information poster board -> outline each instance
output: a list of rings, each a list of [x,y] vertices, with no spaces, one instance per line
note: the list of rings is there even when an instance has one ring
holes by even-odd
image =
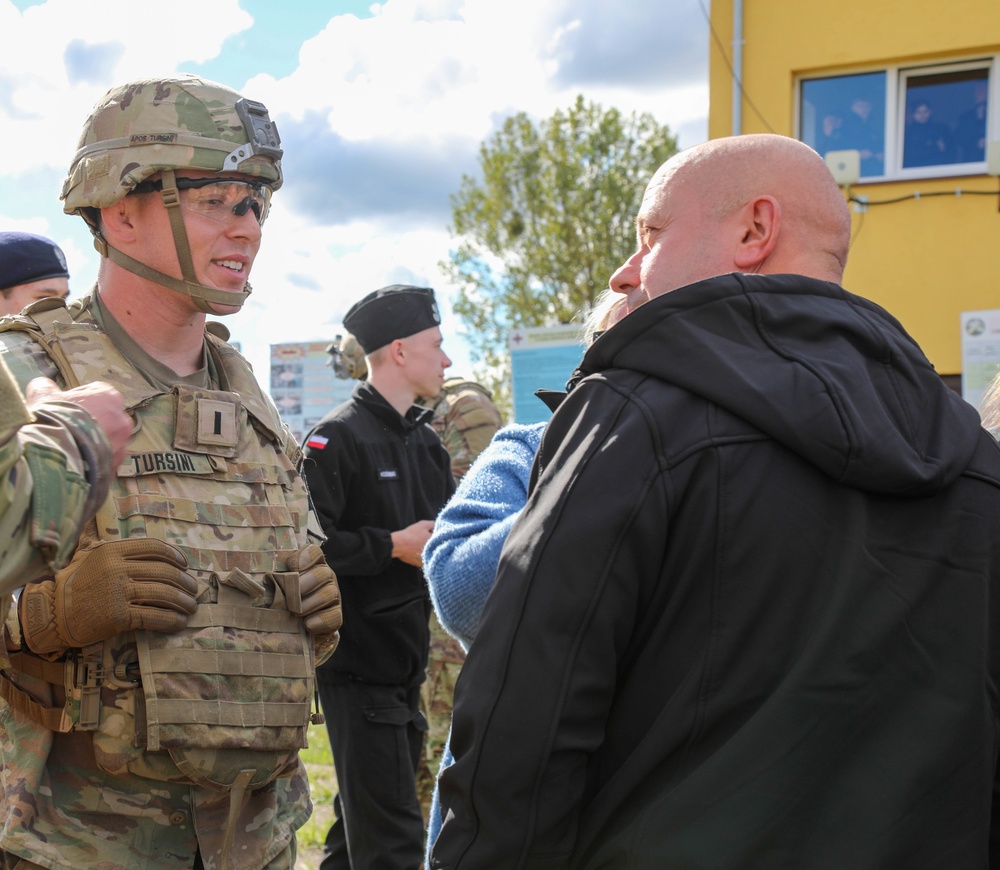
[[[534,393],[539,389],[563,390],[567,381],[582,360],[584,352],[580,325],[526,328],[512,331],[509,338],[509,348],[511,357],[514,422],[525,424],[548,421],[552,413]]]
[[[977,407],[990,384],[1000,368],[1000,309],[961,312],[962,382],[962,395],[966,401]]]
[[[326,365],[328,358],[326,350],[331,341],[273,344],[270,347],[270,393],[284,421],[292,431],[296,441],[300,443],[311,428],[334,407],[347,399],[356,382],[337,378],[331,367]]]

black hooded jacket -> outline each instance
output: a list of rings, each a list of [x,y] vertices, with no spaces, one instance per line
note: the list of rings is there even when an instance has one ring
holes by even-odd
[[[587,351],[577,383],[552,418],[537,457],[527,506],[509,536],[482,624],[458,682],[452,743],[457,762],[442,776],[443,829],[433,852],[433,868],[609,868],[711,870],[734,868],[986,868],[997,752],[1000,598],[1000,449],[980,427],[977,412],[946,387],[903,327],[882,309],[833,285],[796,276],[732,275],[704,281],[652,300],[606,333]]]

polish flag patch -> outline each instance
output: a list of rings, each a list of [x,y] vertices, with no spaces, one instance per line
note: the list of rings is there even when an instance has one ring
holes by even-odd
[[[329,438],[323,436],[314,434],[309,437],[306,443],[306,447],[321,450],[327,446]]]

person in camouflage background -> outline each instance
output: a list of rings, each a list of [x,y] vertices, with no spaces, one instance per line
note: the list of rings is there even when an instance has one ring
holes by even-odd
[[[438,434],[452,459],[452,472],[457,484],[503,423],[502,415],[492,400],[491,394],[481,384],[458,377],[447,378],[439,395],[423,404],[433,408],[432,426]]]
[[[204,315],[236,313],[250,292],[248,281],[272,192],[282,184],[280,140],[265,107],[221,85],[188,76],[131,82],[108,92],[88,119],[63,189],[64,211],[86,218],[102,256],[96,288],[79,301],[43,300],[0,322],[0,349],[20,385],[41,374],[68,386],[104,378],[121,392],[133,426],[125,455],[94,520],[85,526],[72,560],[53,577],[25,584],[16,611],[20,640],[5,629],[0,678],[0,761],[4,770],[0,825],[0,867],[118,870],[137,868],[293,868],[296,831],[312,812],[305,769],[298,755],[311,720],[315,664],[329,656],[337,642],[342,613],[336,578],[323,559],[300,470],[301,452],[245,360],[224,340],[227,330]]]
[[[503,419],[488,390],[478,383],[459,377],[447,378],[437,396],[420,399],[419,403],[434,410],[431,423],[449,454],[453,478],[457,484],[503,423]],[[423,760],[417,772],[417,788],[424,817],[428,818],[438,767],[450,728],[454,689],[465,655],[459,642],[442,628],[436,614],[432,612],[430,624],[430,647],[427,676],[421,690],[421,699],[428,725]],[[339,336],[327,349],[329,364],[338,378],[363,380],[368,374],[364,353],[351,333]]]
[[[423,400],[423,404],[433,409],[432,425],[451,457],[452,474],[457,485],[503,423],[502,415],[484,386],[457,376],[445,380],[441,391],[435,398]],[[429,815],[437,772],[450,729],[455,685],[466,655],[459,642],[442,627],[436,613],[431,613],[431,635],[427,677],[422,689],[422,698],[428,723],[424,760],[418,771],[418,790],[426,819]]]
[[[349,333],[338,337],[325,349],[329,356],[327,363],[333,370],[337,378],[347,380],[363,380],[367,378],[368,370],[364,353],[354,336]]]
[[[10,592],[32,580],[50,575],[67,563],[83,524],[90,520],[107,493],[114,468],[123,456],[132,421],[124,411],[122,395],[110,385],[98,383],[63,392],[53,383],[39,379],[27,385],[27,404],[4,362],[0,358],[0,623],[6,619]]]

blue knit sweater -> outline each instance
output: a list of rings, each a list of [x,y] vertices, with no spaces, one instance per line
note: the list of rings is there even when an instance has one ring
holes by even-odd
[[[454,495],[436,518],[434,530],[423,552],[424,569],[436,613],[441,624],[467,650],[476,634],[481,613],[493,584],[502,548],[509,532],[526,502],[531,467],[540,443],[544,422],[530,425],[512,424],[499,430],[462,479]],[[429,852],[442,826],[438,789],[435,785],[429,817],[425,866],[430,867]],[[446,743],[441,762],[441,771],[453,761],[450,745]]]
[[[424,570],[439,622],[467,650],[476,634],[480,616],[494,579],[504,541],[526,501],[530,469],[539,445],[544,423],[528,425],[512,424],[500,429],[461,481],[454,495],[436,518],[434,530],[424,550]]]

